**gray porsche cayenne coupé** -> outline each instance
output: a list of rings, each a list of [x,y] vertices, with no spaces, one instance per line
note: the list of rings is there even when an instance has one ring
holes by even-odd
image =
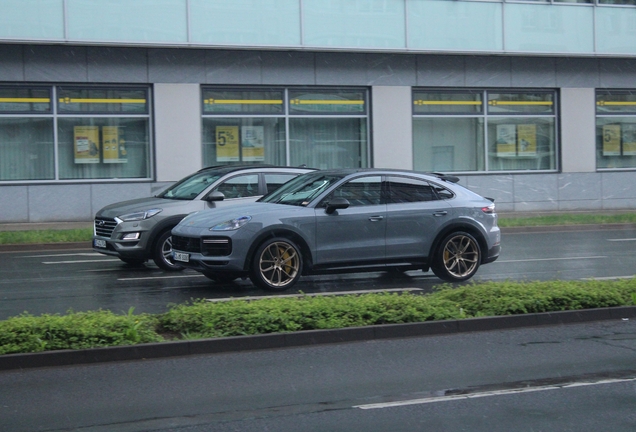
[[[481,265],[497,260],[500,250],[500,236],[494,202],[459,185],[453,176],[384,169],[340,169],[302,174],[254,203],[194,213],[182,220],[172,231],[174,261],[185,267],[199,271],[211,279],[220,282],[248,276],[254,284],[267,290],[280,291],[292,287],[302,275],[336,272],[358,272],[362,271],[432,269],[436,276],[446,281],[464,281],[472,277]]]

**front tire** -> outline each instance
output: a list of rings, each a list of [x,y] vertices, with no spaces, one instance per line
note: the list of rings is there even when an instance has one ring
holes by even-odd
[[[172,257],[172,241],[171,230],[167,230],[162,233],[156,241],[153,248],[152,255],[153,260],[159,268],[169,271],[180,271],[185,268],[175,263]]]
[[[455,232],[444,238],[435,254],[431,268],[436,276],[443,280],[450,282],[460,282],[470,279],[478,270],[481,260],[481,250],[478,242],[471,234],[464,232]]]
[[[302,271],[302,259],[300,248],[294,244],[291,240],[284,238],[274,238],[266,241],[258,247],[253,258],[251,267],[250,278],[254,284],[264,289],[271,291],[283,291],[294,285],[300,278]]]

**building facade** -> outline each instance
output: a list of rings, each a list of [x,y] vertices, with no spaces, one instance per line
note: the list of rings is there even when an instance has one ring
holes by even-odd
[[[496,199],[499,211],[532,211],[636,209],[636,0],[566,1],[352,0],[4,0],[0,3],[0,223],[91,220],[96,210],[110,203],[154,194],[170,183],[207,165],[264,163],[322,168],[357,167],[386,167],[456,173],[467,188]]]

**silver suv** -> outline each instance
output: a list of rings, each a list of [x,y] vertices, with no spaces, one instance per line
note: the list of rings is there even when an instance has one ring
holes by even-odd
[[[179,181],[154,197],[142,198],[108,205],[97,212],[94,223],[93,249],[99,253],[116,256],[124,262],[133,265],[139,265],[151,258],[158,267],[167,270],[183,270],[182,266],[173,261],[171,231],[187,214],[197,211],[218,208],[255,201],[260,197],[274,190],[298,175],[313,170],[305,168],[249,165],[251,166],[224,166],[205,168]]]

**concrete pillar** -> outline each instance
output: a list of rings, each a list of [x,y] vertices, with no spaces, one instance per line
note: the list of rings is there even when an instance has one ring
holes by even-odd
[[[413,169],[412,107],[411,86],[373,86],[371,90],[372,108],[372,129],[373,167],[384,168]]]
[[[202,168],[202,147],[200,86],[196,84],[154,84],[155,130],[155,148],[156,178],[157,182],[168,181],[175,181],[189,174]]]

